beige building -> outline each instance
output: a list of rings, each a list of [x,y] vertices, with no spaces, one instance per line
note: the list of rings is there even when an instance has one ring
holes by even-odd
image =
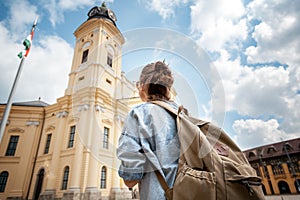
[[[275,143],[258,147],[244,151],[245,154],[250,163],[256,170],[258,174],[262,179],[264,193],[268,199],[273,199],[272,196],[287,196],[283,199],[291,199],[295,196],[295,199],[299,199],[300,195],[300,138],[296,138],[291,140]]]
[[[117,144],[123,121],[131,106],[139,101],[137,92],[133,83],[127,80],[121,70],[122,46],[125,40],[116,25],[116,18],[113,11],[103,6],[91,8],[88,14],[88,19],[78,27],[74,34],[76,38],[74,53],[68,84],[63,97],[57,99],[55,104],[49,105],[39,100],[30,102],[15,103],[12,107],[0,147],[0,199],[118,199],[131,197],[131,193],[124,185],[117,172],[119,162],[116,157],[115,145]],[[0,108],[0,114],[2,118],[6,104],[2,104]]]

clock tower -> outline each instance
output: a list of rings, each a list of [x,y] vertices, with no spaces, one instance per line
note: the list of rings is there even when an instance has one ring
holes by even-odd
[[[116,155],[116,148],[121,131],[122,124],[130,108],[128,100],[137,95],[137,92],[134,84],[125,78],[124,74],[121,70],[122,46],[124,43],[124,38],[116,25],[116,17],[113,11],[106,7],[104,2],[101,7],[95,6],[88,13],[88,19],[75,30],[74,35],[76,40],[71,69],[67,88],[64,97],[58,99],[58,105],[68,113],[66,122],[73,124],[73,129],[75,132],[74,151],[68,162],[69,177],[67,189],[64,195],[68,195],[68,199],[77,199],[79,194],[85,199],[98,199],[101,195],[103,198],[118,199],[127,198],[124,194],[129,191],[118,176],[118,170],[119,162]],[[47,181],[47,188],[43,194],[44,199],[48,198],[47,191],[57,191],[55,179]],[[63,162],[61,156],[52,156],[57,159],[54,163],[67,162],[65,156]],[[55,171],[59,170],[56,163],[51,168]]]
[[[66,92],[67,96],[91,87],[96,88],[100,88],[106,93],[113,97],[117,94],[115,90],[119,80],[122,76],[121,69],[121,62],[122,52],[121,48],[124,43],[124,39],[116,25],[116,17],[113,11],[106,7],[104,2],[101,7],[94,6],[88,13],[88,17],[87,21],[77,28],[74,34],[76,38],[76,41],[71,71],[68,86]]]

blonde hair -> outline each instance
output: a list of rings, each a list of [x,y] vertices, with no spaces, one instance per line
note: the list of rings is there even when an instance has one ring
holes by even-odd
[[[170,98],[170,91],[173,84],[174,80],[172,72],[168,66],[168,65],[163,62],[159,61],[156,61],[158,62],[148,64],[144,67],[141,73],[139,81],[142,84],[144,84],[147,95],[148,100],[155,100],[162,99],[169,100]]]

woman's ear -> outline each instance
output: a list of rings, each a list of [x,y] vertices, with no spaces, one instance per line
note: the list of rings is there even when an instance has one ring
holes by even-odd
[[[147,86],[146,85],[142,83],[140,87],[142,88],[140,89],[144,92],[147,91]]]

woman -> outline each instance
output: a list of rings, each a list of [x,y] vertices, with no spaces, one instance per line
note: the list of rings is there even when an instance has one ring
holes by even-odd
[[[117,151],[117,155],[121,162],[119,169],[119,174],[123,179],[125,184],[130,188],[139,183],[140,200],[150,200],[148,199],[158,200],[165,199],[164,192],[158,180],[154,171],[158,170],[165,179],[170,187],[172,187],[175,179],[180,149],[175,120],[171,114],[163,108],[150,102],[152,101],[164,101],[177,110],[177,105],[169,99],[171,95],[170,91],[174,81],[171,71],[168,66],[163,62],[158,61],[147,65],[142,70],[139,81],[137,83],[137,87],[139,91],[139,96],[144,103],[133,108],[129,113],[125,122],[119,141],[119,145]]]

